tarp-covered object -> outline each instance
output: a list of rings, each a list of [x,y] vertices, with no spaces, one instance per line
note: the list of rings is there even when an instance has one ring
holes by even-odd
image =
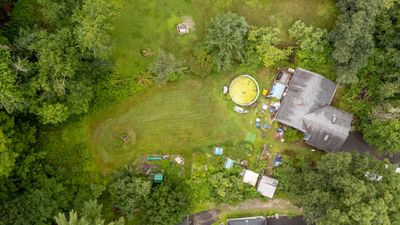
[[[275,83],[277,84],[274,84],[269,95],[271,97],[273,97],[280,100],[282,97],[286,86],[284,84],[280,83]]]
[[[225,168],[228,169],[232,168],[235,162],[233,159],[229,158],[228,157],[225,163]]]
[[[223,154],[223,148],[219,147],[215,147],[214,149],[214,153],[215,155],[219,155],[219,156]]]

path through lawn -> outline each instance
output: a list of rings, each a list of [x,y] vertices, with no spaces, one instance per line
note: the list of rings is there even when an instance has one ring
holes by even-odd
[[[244,140],[248,128],[242,120],[227,106],[221,91],[223,81],[230,78],[219,76],[219,78],[204,80],[188,80],[154,88],[130,101],[124,102],[101,114],[91,124],[90,144],[92,149],[96,149],[96,157],[102,168],[107,168],[119,166],[141,154],[152,154],[163,153],[168,154],[179,153],[190,158],[193,148],[234,140]],[[127,143],[119,143],[119,134],[126,130],[130,137]]]

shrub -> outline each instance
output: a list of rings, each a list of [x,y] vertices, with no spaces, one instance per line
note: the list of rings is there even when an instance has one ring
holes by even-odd
[[[299,131],[293,128],[288,127],[285,132],[284,135],[286,142],[290,142],[289,143],[297,141],[302,139],[303,138],[303,134]]]

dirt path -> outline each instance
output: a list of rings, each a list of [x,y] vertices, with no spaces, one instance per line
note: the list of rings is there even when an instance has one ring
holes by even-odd
[[[248,200],[236,206],[224,204],[217,206],[213,209],[211,209],[204,211],[191,215],[188,223],[182,223],[182,225],[210,225],[227,216],[230,214],[238,212],[247,214],[247,212],[250,214],[260,212],[260,215],[266,216],[267,213],[275,212],[281,215],[288,213],[295,214],[302,214],[302,210],[292,204],[288,200],[282,199],[274,199],[267,201],[263,201],[256,199]]]
[[[264,210],[262,209],[269,210],[267,209],[273,210],[277,210],[298,212],[299,214],[303,213],[301,209],[295,206],[287,200],[285,199],[274,199],[267,201],[262,201],[258,199],[254,199],[252,200],[248,200],[244,202],[243,202],[236,206],[226,205],[222,205],[218,208],[228,211],[250,210]]]

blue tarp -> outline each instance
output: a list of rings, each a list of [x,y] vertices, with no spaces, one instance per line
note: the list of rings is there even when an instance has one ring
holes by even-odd
[[[285,89],[285,85],[281,83],[277,82],[279,83],[274,84],[274,85],[271,90],[270,95],[272,97],[274,97],[280,100],[281,99]]]
[[[233,159],[229,158],[228,157],[225,163],[225,168],[228,169],[232,168],[235,162]]]
[[[215,147],[214,150],[214,154],[217,155],[222,155],[223,153],[223,148],[219,147]]]
[[[279,154],[277,154],[274,159],[273,162],[274,166],[280,166],[278,165],[282,164],[282,156]]]

